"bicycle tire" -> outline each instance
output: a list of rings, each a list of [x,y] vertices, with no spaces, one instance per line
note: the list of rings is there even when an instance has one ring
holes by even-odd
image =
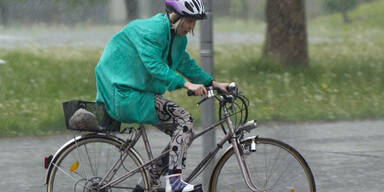
[[[249,169],[250,175],[252,181],[260,191],[287,192],[315,192],[316,190],[315,181],[311,169],[301,154],[292,147],[287,144],[280,141],[268,138],[257,138],[257,137],[240,142],[243,147],[243,156]],[[233,148],[231,146],[220,159],[213,170],[209,186],[210,192],[228,191],[237,192],[250,191],[245,181],[238,165],[237,158]],[[256,145],[256,151],[251,151],[250,147],[253,141]]]
[[[53,192],[72,191],[76,192],[91,191],[90,189],[95,183],[100,182],[102,178],[120,156],[122,146],[125,142],[116,137],[99,134],[89,134],[91,135],[80,136],[69,142],[58,151],[53,158],[47,173],[47,192]],[[103,192],[116,191],[127,191],[127,188],[131,190],[141,181],[145,188],[148,189],[148,177],[146,172],[144,169],[119,184],[110,188],[106,188]],[[128,152],[128,155],[123,164],[117,171],[115,178],[117,178],[127,172],[127,169],[134,169],[143,164],[142,159],[132,147]]]

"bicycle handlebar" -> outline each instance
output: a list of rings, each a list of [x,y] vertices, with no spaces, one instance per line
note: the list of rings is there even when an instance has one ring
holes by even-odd
[[[208,99],[209,99],[216,96],[215,92],[220,95],[227,95],[227,94],[220,90],[220,88],[212,86],[207,86],[206,88],[208,92],[208,93],[207,97],[205,97],[197,103],[199,105]],[[232,82],[227,86],[226,90],[227,88],[228,95],[235,96],[235,97],[238,96],[238,89],[236,83]],[[188,90],[187,93],[188,96],[195,96],[194,92],[190,90]]]
[[[214,90],[220,95],[226,94],[217,87],[211,86],[206,86],[206,88],[208,92],[208,96],[209,98],[215,96],[214,92],[213,92]],[[231,95],[237,96],[238,94],[238,90],[237,86],[235,82],[231,82],[227,87],[227,92]],[[187,90],[187,95],[190,96],[195,96],[194,92],[190,90]],[[213,95],[210,95],[210,91],[212,93]]]
[[[207,89],[208,93],[208,98],[209,96],[209,91],[214,90],[218,91],[219,93],[220,89],[219,88],[211,86],[206,86],[208,87],[204,87]],[[187,95],[190,96],[196,96],[194,92],[191,90],[187,90]]]
[[[190,96],[195,96],[194,92],[188,89],[187,91],[187,95]]]

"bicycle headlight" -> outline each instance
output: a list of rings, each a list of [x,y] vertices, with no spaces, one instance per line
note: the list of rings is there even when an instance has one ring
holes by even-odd
[[[235,82],[231,82],[228,86],[227,89],[229,93],[230,94],[236,96],[238,95],[238,90],[237,86]]]

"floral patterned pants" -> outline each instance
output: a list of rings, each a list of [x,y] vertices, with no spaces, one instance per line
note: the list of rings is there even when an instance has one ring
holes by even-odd
[[[167,170],[172,171],[180,170],[185,168],[185,163],[187,151],[188,148],[191,143],[193,132],[192,133],[193,122],[192,115],[183,108],[168,100],[161,96],[157,95],[155,97],[155,107],[156,111],[160,124],[155,126],[163,132],[171,136],[170,147],[170,151],[168,161],[164,159],[158,163],[158,167],[161,175]]]

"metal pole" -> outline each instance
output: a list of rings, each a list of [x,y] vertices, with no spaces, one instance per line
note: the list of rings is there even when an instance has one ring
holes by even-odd
[[[140,18],[146,18],[150,16],[151,12],[151,0],[140,0],[138,1],[139,3],[139,13],[138,13]]]
[[[213,75],[214,70],[213,63],[214,65],[213,48],[213,23],[212,4],[212,0],[205,0],[204,2],[205,8],[208,18],[201,21],[200,26],[200,53],[202,68],[207,72]],[[203,127],[207,127],[215,122],[214,110],[214,101],[211,99],[206,102],[201,106],[202,114],[201,118]],[[209,153],[210,149],[215,145],[216,141],[215,130],[213,130],[203,135],[203,150],[204,154],[202,155]],[[213,164],[211,162],[203,173],[203,186],[208,187],[211,172]]]

